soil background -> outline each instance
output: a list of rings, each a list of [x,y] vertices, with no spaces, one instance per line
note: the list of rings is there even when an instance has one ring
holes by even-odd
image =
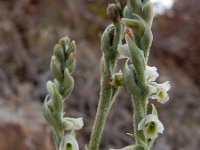
[[[77,67],[74,73],[75,83],[75,88],[71,96],[67,102],[65,109],[67,116],[76,117],[83,117],[85,125],[83,129],[77,133],[78,140],[82,149],[89,140],[90,134],[96,111],[98,100],[100,72],[99,71],[99,62],[101,57],[100,42],[100,36],[106,26],[110,23],[106,15],[106,5],[111,2],[107,0],[41,0],[0,0],[0,150],[55,150],[51,136],[51,128],[45,120],[42,111],[42,104],[47,93],[46,86],[46,82],[52,78],[49,69],[49,64],[53,47],[60,37],[67,35],[76,41],[78,47],[77,54]],[[172,9],[168,10],[165,14],[156,16],[153,25],[154,40],[150,55],[150,64],[159,68],[160,77],[159,82],[170,80],[172,87],[170,94],[170,100],[164,106],[152,101],[158,108],[159,116],[165,127],[164,134],[159,136],[154,146],[154,150],[199,150],[200,144],[200,29],[200,3],[196,0],[177,0]],[[121,148],[135,141],[125,133],[132,132],[132,110],[130,97],[126,89],[122,88],[113,106],[103,134],[101,149],[105,150],[109,148]]]

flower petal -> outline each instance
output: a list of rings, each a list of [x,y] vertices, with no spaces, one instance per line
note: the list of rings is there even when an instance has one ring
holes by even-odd
[[[158,78],[159,74],[157,72],[157,68],[155,67],[146,66],[146,69],[145,74],[147,83],[153,82],[154,81]]]

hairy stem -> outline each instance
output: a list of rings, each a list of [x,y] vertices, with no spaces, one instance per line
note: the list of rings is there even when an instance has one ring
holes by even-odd
[[[121,31],[121,27],[120,23],[119,23],[115,25],[114,36],[113,43],[111,47],[110,48],[110,52],[109,61],[104,61],[104,58],[103,60],[102,69],[103,67],[101,81],[101,86],[100,97],[97,111],[93,128],[89,145],[89,150],[98,150],[100,141],[103,131],[107,117],[113,102],[115,98],[116,92],[117,94],[117,89],[116,89],[112,86],[109,83],[110,78],[114,72],[116,63],[117,55],[117,49],[120,39]],[[105,62],[111,62],[106,64]]]
[[[134,129],[135,135],[145,142],[145,138],[143,133],[144,132],[140,130],[139,132],[138,128],[138,125],[142,119],[146,116],[147,112],[146,109],[147,111],[147,106],[146,102],[147,102],[146,98],[147,100],[146,96],[134,96],[133,95],[132,100],[134,111],[134,119],[133,117],[134,123]],[[137,139],[136,137],[136,142],[138,143]]]
[[[113,88],[112,87],[108,82],[110,77],[110,73],[108,69],[106,69],[103,73],[102,77],[101,86],[100,98],[98,108],[96,115],[94,126],[93,130],[92,131],[91,140],[89,145],[89,149],[92,150],[97,150],[99,146],[101,136],[105,125],[106,119],[112,103]]]

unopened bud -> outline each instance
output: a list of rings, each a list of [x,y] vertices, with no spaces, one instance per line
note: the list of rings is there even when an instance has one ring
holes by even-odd
[[[114,24],[116,24],[120,22],[120,9],[118,5],[116,4],[109,4],[107,9],[107,13],[110,19],[111,19]]]
[[[143,12],[145,21],[147,22],[150,27],[152,25],[153,17],[154,19],[153,5],[150,1],[148,1],[144,4],[143,8]]]
[[[110,79],[109,84],[113,86],[118,87],[124,86],[123,75],[122,71],[121,70],[118,72],[113,74]]]
[[[64,89],[62,95],[64,100],[68,98],[72,91],[74,86],[74,80],[70,73],[68,69],[66,68],[64,72]]]
[[[76,60],[74,54],[75,53],[70,53],[70,54],[67,60],[66,61],[66,66],[71,74],[72,72],[73,74],[74,69],[75,71],[76,64]]]
[[[50,69],[53,75],[58,81],[62,81],[63,77],[62,71],[61,64],[58,59],[54,56],[52,56],[50,67]]]
[[[123,14],[123,11],[127,3],[127,0],[116,0],[117,5],[120,7],[120,15],[122,18]]]
[[[53,82],[49,81],[47,83],[47,89],[50,96],[51,97],[53,106],[55,111],[59,113],[62,112],[63,108],[62,103],[62,97],[58,91],[58,90],[55,86]]]
[[[65,58],[63,49],[61,45],[57,44],[54,46],[54,54],[56,57],[60,62],[64,62]]]
[[[122,10],[123,10],[127,3],[127,0],[116,0],[116,1],[120,6]]]
[[[55,118],[54,119],[54,115],[52,107],[51,102],[48,96],[45,98],[45,100],[43,106],[43,110],[44,116],[49,123],[50,124],[53,126],[56,126],[57,122]],[[51,108],[50,106],[51,104]]]
[[[66,37],[62,38],[59,42],[59,44],[63,47],[65,55],[65,58],[68,58],[71,53],[75,53],[76,51],[76,46],[75,41],[71,41],[68,37]]]
[[[128,3],[128,7],[131,8],[132,13],[140,14],[142,11],[142,4],[141,0],[129,0]]]

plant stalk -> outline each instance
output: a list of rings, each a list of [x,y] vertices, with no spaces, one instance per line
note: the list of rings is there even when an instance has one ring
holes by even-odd
[[[133,96],[132,99],[133,106],[134,110],[134,114],[133,117],[134,115],[133,121],[134,119],[134,131],[135,135],[143,141],[146,142],[145,139],[145,135],[144,137],[143,131],[139,130],[141,131],[138,130],[138,125],[142,119],[146,116],[147,112],[147,103],[146,105],[147,99],[146,101],[147,97],[145,96]],[[139,141],[138,142],[136,137],[136,143],[140,142]]]
[[[98,150],[99,148],[100,141],[103,131],[107,117],[118,90],[109,84],[110,77],[111,77],[115,69],[117,56],[118,55],[117,50],[118,45],[120,40],[121,32],[121,24],[119,23],[115,25],[114,36],[113,43],[111,47],[110,48],[110,53],[109,61],[104,61],[103,63],[103,67],[101,79],[101,86],[100,97],[97,111],[93,128],[90,140],[89,147],[88,145],[89,150]],[[111,62],[108,64],[104,63],[106,62]]]
[[[112,102],[113,89],[111,85],[108,82],[110,77],[110,73],[108,69],[106,70],[105,70],[102,76],[101,90],[100,94],[100,98],[98,107],[95,120],[94,126],[92,131],[91,140],[89,146],[89,150],[98,150],[101,136],[105,125],[106,119],[108,115]]]

